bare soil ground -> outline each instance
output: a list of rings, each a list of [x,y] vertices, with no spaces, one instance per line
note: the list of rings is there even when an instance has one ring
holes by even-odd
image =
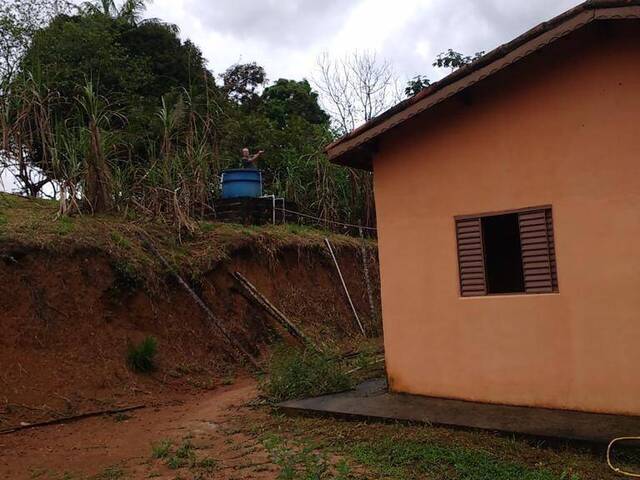
[[[336,480],[375,479],[548,480],[597,480],[619,478],[605,467],[603,447],[501,435],[492,433],[416,425],[350,421],[326,418],[286,417],[255,401],[258,393],[254,379],[240,378],[235,383],[210,392],[177,396],[151,407],[127,415],[98,417],[63,425],[51,426],[0,436],[0,478],[57,480],[192,479],[331,479]]]
[[[152,290],[127,261],[99,248],[72,244],[65,251],[3,241],[0,234],[0,426],[0,430],[19,424],[66,416],[116,405],[136,403],[151,398],[161,401],[174,394],[216,389],[243,369],[242,360],[193,300],[165,271],[158,274],[159,286]],[[295,234],[284,245],[274,246],[272,232],[264,231],[251,243],[233,251],[196,276],[185,276],[231,335],[257,358],[275,343],[292,340],[265,312],[244,295],[230,273],[240,271],[287,316],[318,342],[343,346],[358,336],[357,328],[333,266],[320,242],[308,246],[306,233],[297,241]],[[371,314],[362,272],[361,250],[356,244],[337,249],[342,269],[362,318],[372,331],[380,327]],[[139,375],[127,367],[127,349],[151,336],[158,340],[157,370],[151,375]],[[374,253],[370,248],[372,272],[378,271]],[[377,277],[373,278],[376,298],[379,298]],[[239,243],[247,242],[244,233],[238,231]],[[193,254],[186,243],[180,248]],[[143,250],[136,254],[149,257]]]
[[[230,421],[256,394],[255,381],[242,379],[233,384],[209,393],[200,393],[174,398],[156,406],[120,416],[107,416],[88,419],[73,423],[22,431],[0,437],[0,478],[13,479],[48,479],[123,478],[138,479],[154,477],[161,479],[194,478],[199,472],[211,479],[275,478],[275,467],[268,464],[268,454],[250,435],[234,431]],[[166,459],[152,459],[152,445],[170,441],[178,448],[185,441],[192,443],[198,463],[173,469],[168,466]]]

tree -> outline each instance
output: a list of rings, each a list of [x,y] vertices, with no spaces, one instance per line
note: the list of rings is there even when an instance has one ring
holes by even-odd
[[[390,63],[386,61],[378,59],[375,52],[357,52],[339,59],[333,59],[325,54],[318,59],[319,75],[314,82],[321,94],[324,107],[329,113],[339,134],[345,134],[389,108],[400,100],[401,96],[398,92],[397,81]]]
[[[477,52],[472,56],[466,56],[449,48],[447,51],[439,54],[432,65],[438,68],[450,68],[452,72],[475,61],[484,55],[484,51]],[[408,97],[414,96],[422,90],[431,84],[428,78],[423,75],[417,75],[407,82],[405,90],[405,95]]]
[[[84,6],[72,15],[65,11],[36,27],[14,65],[11,81],[0,94],[0,132],[3,141],[0,158],[18,167],[24,194],[40,195],[43,182],[52,182],[60,200],[60,214],[67,215],[82,209],[93,212],[133,209],[142,214],[164,218],[183,230],[192,230],[195,220],[209,213],[221,169],[237,165],[241,146],[267,151],[261,162],[266,190],[297,204],[301,212],[327,219],[370,225],[374,222],[370,173],[345,170],[329,163],[322,149],[340,130],[337,122],[331,126],[328,115],[319,104],[319,96],[307,81],[281,79],[269,86],[264,68],[254,63],[231,66],[222,76],[223,86],[217,87],[199,49],[189,41],[180,41],[176,27],[157,21],[146,21],[140,16],[144,2],[116,2],[108,0]],[[349,58],[348,85],[352,90],[351,111],[365,122],[398,98],[389,64],[377,62],[374,55],[357,54]]]
[[[449,49],[445,52],[441,52],[437,57],[433,64],[434,67],[441,68],[449,68],[453,71],[469,64],[481,57],[486,53],[483,51],[478,52],[471,56],[466,56],[452,49]]]
[[[268,118],[275,122],[279,129],[286,128],[290,123],[291,117],[296,116],[301,118],[311,124],[324,124],[328,123],[329,117],[322,109],[318,102],[318,94],[312,91],[311,86],[307,80],[298,81],[283,79],[279,79],[275,84],[270,86],[265,89],[261,97],[262,103],[262,108]]]
[[[195,103],[206,103],[206,95],[216,88],[213,76],[206,68],[204,59],[199,49],[189,41],[181,41],[174,26],[158,22],[143,22],[133,23],[86,8],[80,15],[71,16],[63,15],[57,17],[47,26],[37,32],[21,63],[21,71],[45,80],[48,88],[64,98],[74,98],[81,90],[81,86],[87,81],[96,86],[102,96],[128,120],[119,127],[124,128],[126,136],[136,157],[143,156],[149,138],[159,134],[150,130],[161,96],[187,92]],[[55,114],[63,118],[71,113],[71,103],[57,105]],[[128,152],[122,152],[126,158],[132,157]]]
[[[252,106],[259,96],[259,91],[267,82],[265,69],[254,62],[246,64],[236,64],[230,67],[220,76],[223,81],[222,90],[230,99],[240,104]]]
[[[319,76],[315,81],[317,88],[321,92],[324,106],[331,116],[336,134],[344,135],[388,109],[401,99],[397,81],[391,65],[388,61],[378,59],[374,52],[356,52],[350,55],[334,61],[326,54],[318,58]],[[373,193],[373,176],[368,172],[348,169],[346,182],[349,199],[346,203],[352,207],[349,216],[351,221],[373,226],[375,222],[375,205]]]
[[[120,6],[116,5],[115,0],[95,0],[86,2],[82,6],[82,10],[89,15],[94,14],[100,14],[117,20],[121,20],[131,25],[135,25],[139,24],[146,9],[147,3],[151,0],[124,0]],[[157,19],[150,19],[146,22],[157,22]]]
[[[22,57],[29,46],[34,33],[45,25],[53,18],[58,15],[69,12],[71,8],[71,4],[63,0],[4,0],[0,6],[0,94],[5,90],[16,74]]]
[[[6,98],[14,101],[0,104],[4,154],[1,158],[9,163],[21,166],[16,172],[25,193],[37,196],[40,188],[55,176],[48,153],[51,142],[43,138],[34,127],[38,111],[29,106],[42,104],[41,98],[55,97],[47,106],[47,116],[53,124],[76,116],[76,97],[83,98],[87,83],[104,99],[108,99],[108,110],[118,112],[108,127],[101,125],[102,130],[115,130],[120,144],[112,153],[114,162],[134,162],[139,165],[149,162],[148,147],[150,142],[159,144],[161,128],[154,120],[161,96],[186,93],[195,105],[208,105],[208,99],[215,97],[215,84],[212,74],[207,70],[200,50],[190,42],[181,42],[174,26],[156,21],[140,21],[140,14],[145,2],[125,2],[118,8],[111,2],[105,1],[101,7],[85,5],[76,15],[59,14],[33,32],[7,87]],[[95,209],[109,202],[91,200]],[[15,108],[15,100],[24,98],[23,107]],[[30,93],[35,84],[39,93],[37,97]],[[43,174],[45,178],[34,178],[33,172]],[[14,122],[24,116],[24,121]]]

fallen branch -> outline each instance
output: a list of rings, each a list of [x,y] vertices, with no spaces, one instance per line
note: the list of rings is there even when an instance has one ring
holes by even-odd
[[[319,351],[318,347],[313,343],[307,335],[302,332],[302,330],[293,323],[263,295],[258,291],[256,287],[239,272],[234,272],[233,276],[248,294],[273,318],[287,330],[290,334],[304,345],[311,347],[315,350]]]
[[[245,350],[239,342],[234,339],[222,324],[220,320],[215,317],[213,313],[200,297],[174,269],[164,257],[159,252],[149,237],[145,232],[140,232],[145,238],[144,244],[162,263],[176,279],[184,289],[188,292],[195,302],[204,312],[210,321],[221,333],[228,342],[243,356],[254,366],[256,370],[260,371],[261,369],[257,361],[249,352]]]
[[[147,406],[145,405],[136,405],[133,406],[88,412],[83,414],[59,418],[41,422],[17,426],[9,429],[0,430],[0,435],[12,433],[23,430],[71,422],[77,421],[88,418],[93,417],[127,412],[144,408]]]

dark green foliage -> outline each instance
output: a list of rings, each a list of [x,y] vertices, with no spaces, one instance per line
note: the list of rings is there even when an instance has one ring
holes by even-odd
[[[421,75],[418,75],[409,80],[405,89],[405,94],[408,98],[415,95],[425,88],[427,88],[431,83],[429,79],[425,76]]]
[[[107,294],[109,299],[116,304],[122,304],[123,301],[140,287],[143,282],[138,274],[132,265],[124,261],[115,261],[111,264],[114,276],[113,282],[107,292]]]
[[[450,68],[452,71],[467,65],[471,63],[484,55],[484,51],[477,52],[472,56],[466,56],[458,52],[451,49],[449,49],[445,52],[441,52],[437,57],[432,65],[438,68]],[[408,97],[412,97],[424,89],[431,85],[430,79],[423,75],[417,75],[408,81],[405,90],[405,95]]]
[[[484,51],[477,52],[472,56],[466,56],[458,52],[448,48],[448,50],[439,54],[433,64],[434,67],[443,68],[449,68],[453,70],[460,68],[471,63],[484,55]]]
[[[258,165],[264,171],[265,191],[297,204],[301,212],[325,219],[373,226],[374,212],[371,175],[330,165],[322,149],[336,138],[309,82],[283,79],[268,87],[264,68],[254,63],[234,65],[221,76],[223,85],[218,87],[198,48],[192,42],[179,40],[176,27],[154,20],[141,21],[144,0],[110,1],[87,3],[74,14],[63,14],[36,30],[29,47],[21,58],[18,71],[0,105],[0,130],[8,132],[6,160],[16,162],[19,157],[30,166],[37,166],[45,176],[43,183],[31,184],[29,178],[19,178],[23,192],[36,197],[50,178],[64,186],[66,199],[80,198],[60,206],[63,216],[82,209],[94,212],[115,210],[140,213],[166,220],[193,234],[195,221],[202,219],[217,195],[220,170],[239,166],[241,148],[266,151]]]
[[[313,352],[308,350],[304,351],[286,347],[280,347],[275,350],[269,365],[269,378],[262,384],[262,388],[267,397],[273,401],[281,401],[344,391],[353,387],[352,382],[340,363],[333,357],[327,354]]]
[[[310,84],[307,80],[297,81],[293,80],[279,79],[275,84],[270,86],[265,89],[262,95],[263,107],[267,117],[274,122],[278,128],[283,129],[289,125],[292,117],[298,117],[310,124],[321,125],[327,125],[329,121],[329,117],[320,107],[318,103],[318,94],[312,91]]]
[[[156,338],[152,336],[147,336],[140,344],[136,345],[130,344],[128,348],[127,357],[127,363],[132,370],[139,373],[148,373],[153,371],[156,369],[155,360],[158,350],[158,344]]]
[[[267,81],[265,69],[254,62],[247,64],[236,64],[228,68],[221,76],[223,83],[222,89],[228,98],[240,104],[250,107],[254,105],[259,96],[257,92]]]

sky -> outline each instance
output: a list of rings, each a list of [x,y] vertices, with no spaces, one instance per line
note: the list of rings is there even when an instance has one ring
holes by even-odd
[[[336,58],[358,51],[376,52],[377,58],[390,62],[401,84],[418,74],[425,75],[433,82],[450,72],[433,68],[432,64],[437,54],[450,48],[468,55],[482,50],[488,51],[512,39],[536,25],[574,6],[578,0],[266,0],[153,0],[145,14],[178,25],[182,39],[190,39],[201,48],[211,70],[218,74],[234,63],[254,61],[266,68],[268,78],[272,81],[282,78],[313,80],[317,75],[317,58],[324,53]],[[0,173],[0,189],[13,190],[11,175]]]
[[[574,6],[580,0],[529,0],[525,1],[503,0],[154,0],[146,14],[178,25],[184,39],[189,38],[201,48],[213,72],[220,73],[234,63],[255,61],[266,68],[269,80],[275,81],[279,78],[310,79],[317,75],[317,57],[325,52],[337,57],[359,50],[375,51],[379,58],[389,61],[400,79],[405,80],[421,73],[433,81],[449,73],[430,66],[437,54],[450,48],[469,55],[482,50],[488,51],[512,39],[532,27]]]

